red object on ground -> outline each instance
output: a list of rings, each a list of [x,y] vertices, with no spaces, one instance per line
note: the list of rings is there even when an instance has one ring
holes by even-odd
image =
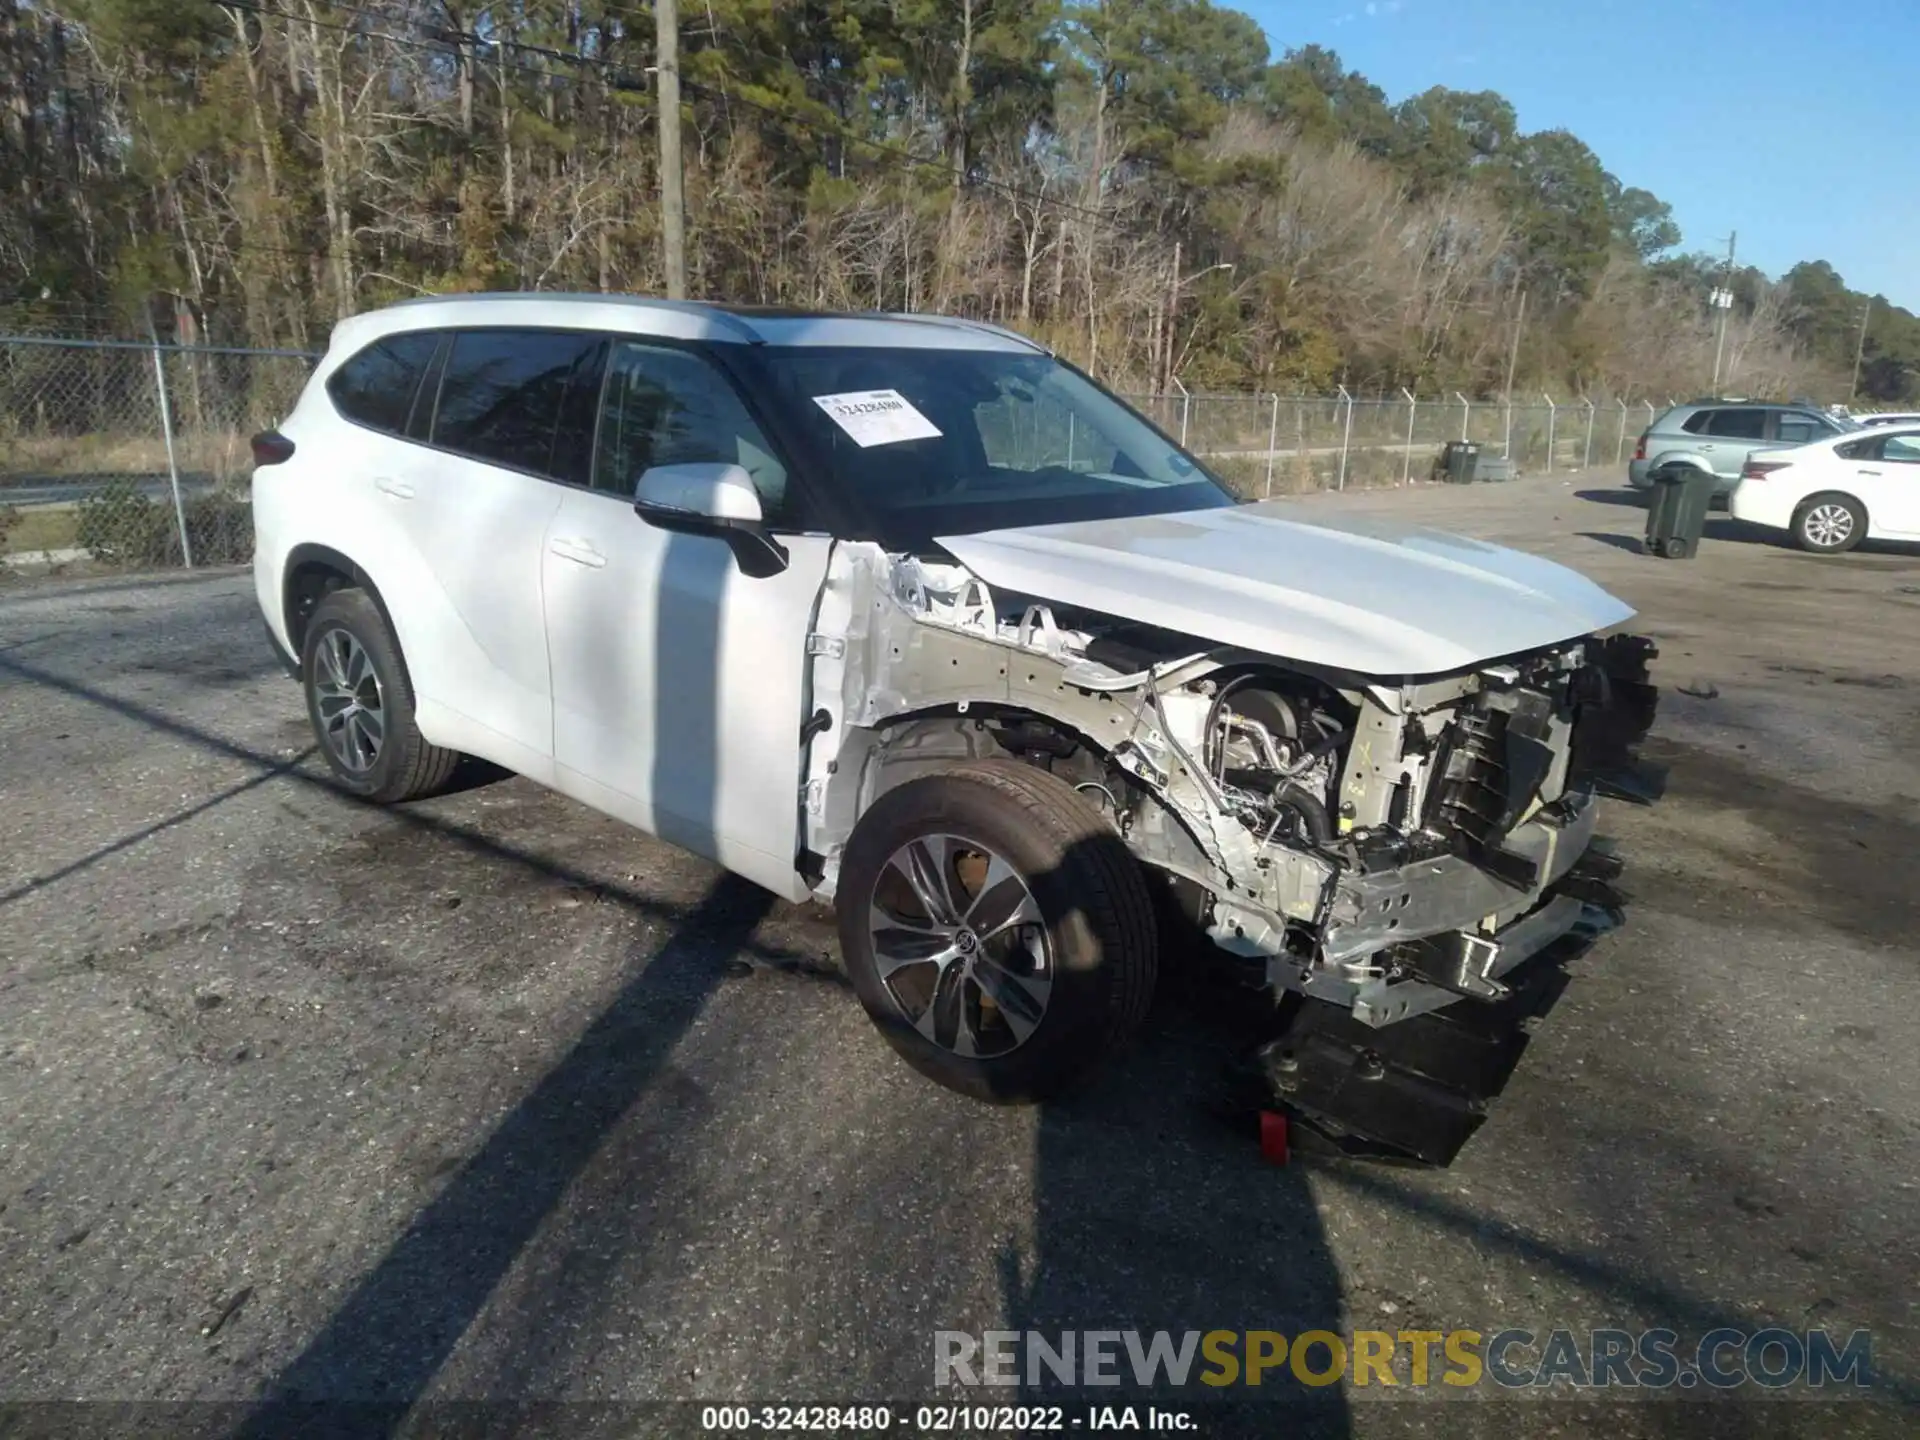
[[[1289,1159],[1289,1139],[1288,1120],[1284,1113],[1272,1111],[1262,1111],[1260,1115],[1260,1140],[1262,1155],[1270,1164],[1285,1165]]]

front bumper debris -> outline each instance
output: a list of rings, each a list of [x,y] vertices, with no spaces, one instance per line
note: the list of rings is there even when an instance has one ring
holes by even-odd
[[[1270,1100],[1292,1115],[1296,1128],[1347,1154],[1447,1165],[1477,1129],[1521,1059],[1533,1024],[1551,1008],[1567,984],[1565,965],[1623,920],[1619,861],[1593,833],[1596,792],[1644,802],[1659,797],[1660,782],[1640,765],[1636,749],[1651,727],[1658,696],[1646,669],[1657,652],[1649,641],[1620,636],[1599,645],[1581,677],[1580,714],[1568,762],[1568,785],[1590,793],[1540,814],[1500,838],[1502,852],[1533,868],[1540,888],[1524,892],[1460,855],[1343,880],[1327,948],[1332,956],[1375,957],[1374,973],[1361,979],[1326,974],[1307,984],[1307,994],[1334,1004],[1295,1003],[1277,1035],[1254,1051],[1256,1070]]]
[[[1502,998],[1429,1010],[1380,1029],[1330,1005],[1307,1003],[1296,1006],[1281,1033],[1255,1051],[1256,1064],[1272,1100],[1294,1116],[1296,1134],[1305,1129],[1345,1154],[1446,1166],[1486,1118],[1489,1102],[1500,1094],[1526,1049],[1532,1024],[1548,1012],[1568,984],[1564,966],[1618,921],[1618,914],[1561,895],[1548,903],[1557,924],[1567,904],[1575,912],[1572,923],[1501,975]]]

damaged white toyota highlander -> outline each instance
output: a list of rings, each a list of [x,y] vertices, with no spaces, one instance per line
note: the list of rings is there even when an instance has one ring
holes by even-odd
[[[1617,862],[1591,848],[1599,787],[1629,762],[1654,713],[1647,641],[1610,632],[1633,612],[1579,574],[1539,558],[1459,537],[1353,520],[1285,501],[1242,505],[1191,456],[1091,380],[1028,340],[988,325],[930,316],[831,316],[596,296],[468,296],[412,302],[343,322],[294,411],[255,443],[256,593],[275,646],[302,683],[320,747],[341,786],[372,801],[403,802],[445,785],[463,754],[494,762],[794,899],[835,905],[845,963],[866,1010],[909,1063],[941,1083],[984,1099],[1051,1095],[1124,1041],[1145,1015],[1159,969],[1209,952],[1263,994],[1276,1022],[1260,1062],[1279,1096],[1324,1128],[1432,1159],[1450,1156],[1510,1067],[1518,976],[1606,896]],[[1446,1018],[1456,1057],[1442,1065],[1390,1040]]]

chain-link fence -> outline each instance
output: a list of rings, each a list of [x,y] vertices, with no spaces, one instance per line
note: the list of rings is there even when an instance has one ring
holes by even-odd
[[[72,565],[133,569],[243,562],[250,557],[250,435],[276,424],[297,398],[315,357],[296,352],[0,336],[0,569]],[[1470,400],[1463,396],[1286,397],[1268,393],[1214,394],[1189,392],[1177,384],[1173,393],[1125,396],[1246,497],[1399,484],[1432,478],[1448,442],[1467,439],[1520,474],[1624,464],[1635,440],[1659,412],[1656,403],[1609,400]],[[1071,456],[1081,438],[1068,433],[1044,439]]]
[[[1122,397],[1205,461],[1243,496],[1254,497],[1329,489],[1403,484],[1433,478],[1449,441],[1477,443],[1483,456],[1508,461],[1507,474],[1539,473],[1625,463],[1637,438],[1664,407],[1652,401],[1590,400],[1470,400],[1465,397],[1417,397],[1403,390],[1397,397],[1289,397],[1272,394],[1212,394],[1177,390],[1161,394],[1130,393]]]
[[[0,336],[0,570],[81,565],[115,570],[245,562],[251,556],[252,524],[249,503],[252,433],[271,427],[290,409],[314,362],[303,353]]]

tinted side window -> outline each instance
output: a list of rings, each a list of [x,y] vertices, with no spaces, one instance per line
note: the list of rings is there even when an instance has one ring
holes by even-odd
[[[1705,432],[1708,424],[1718,412],[1708,411],[1697,411],[1688,417],[1684,422],[1681,428],[1687,432],[1697,434]]]
[[[1851,441],[1836,447],[1835,454],[1840,458],[1850,460],[1877,458],[1880,444],[1877,439],[1868,438]]]
[[[622,342],[613,351],[603,402],[593,487],[629,496],[640,475],[652,466],[681,463],[729,463],[742,465],[752,478],[768,524],[790,523],[786,470],[725,375],[704,357],[690,352]]]
[[[1717,437],[1760,440],[1764,437],[1766,412],[1759,409],[1743,409],[1739,410],[1723,410],[1714,412],[1705,433]]]
[[[1782,443],[1788,445],[1806,444],[1826,438],[1833,433],[1825,423],[1810,415],[1796,412],[1778,412],[1776,424],[1776,438]]]
[[[434,355],[439,336],[430,332],[387,337],[365,348],[339,368],[327,382],[328,393],[339,413],[349,420],[387,434],[400,434],[405,430],[411,405],[422,375]]]
[[[460,332],[455,338],[442,383],[432,431],[434,444],[486,462],[542,474],[549,473],[558,423],[569,387],[598,354],[599,339],[589,334],[501,330]]]
[[[1907,464],[1920,464],[1920,435],[1908,434],[1899,434],[1886,436],[1881,447],[1881,458],[1886,461]]]

